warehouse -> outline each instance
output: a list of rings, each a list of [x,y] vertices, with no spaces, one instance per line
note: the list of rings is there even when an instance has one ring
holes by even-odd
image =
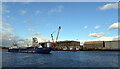
[[[59,41],[58,43],[57,41],[57,46],[80,46],[80,42],[74,41]]]
[[[64,41],[58,41],[56,45],[56,48],[63,49],[64,48],[68,49],[73,48],[77,46],[77,47],[80,46],[80,42],[76,41],[71,41],[68,40]]]
[[[83,46],[87,49],[102,49],[104,46],[104,42],[102,41],[86,41]]]
[[[120,49],[120,45],[119,47],[120,44],[120,41],[104,41],[105,47],[105,49]]]
[[[86,41],[83,46],[85,47],[83,48],[90,49],[120,49],[120,45],[119,47],[120,43],[119,45],[120,42],[118,41]]]

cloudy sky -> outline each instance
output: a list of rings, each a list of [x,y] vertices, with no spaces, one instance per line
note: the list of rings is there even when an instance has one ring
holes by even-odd
[[[118,40],[118,30],[120,27],[118,21],[118,3],[112,2],[3,2],[2,5],[2,21],[0,24],[1,28],[0,26],[0,34],[2,34],[0,40],[4,44],[0,44],[1,45],[6,46],[16,41],[19,43],[25,44],[30,42],[32,37],[37,37],[39,42],[41,42],[51,40],[51,35],[53,32],[54,39],[55,39],[57,35],[58,27],[61,26],[61,29],[58,40],[74,40],[81,41],[81,43],[87,40],[87,41],[92,40],[99,40],[103,41],[103,40],[107,41]]]

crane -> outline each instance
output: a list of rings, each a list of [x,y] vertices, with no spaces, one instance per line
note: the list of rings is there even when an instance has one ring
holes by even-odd
[[[53,43],[53,47],[54,49],[57,43],[58,38],[61,27],[60,25],[58,31],[58,32],[55,43],[54,42],[53,35],[51,34],[52,39]]]
[[[59,34],[61,27],[60,25],[59,28],[58,33],[56,39],[56,44],[57,42],[57,41]]]

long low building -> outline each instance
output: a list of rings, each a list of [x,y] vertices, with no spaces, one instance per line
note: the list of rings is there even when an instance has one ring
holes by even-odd
[[[83,46],[88,49],[99,49],[103,48],[103,41],[86,41]]]
[[[63,49],[64,48],[68,49],[73,48],[77,48],[82,49],[82,46],[80,46],[80,42],[78,41],[67,40],[65,41],[58,41],[56,45],[57,50],[58,49]],[[42,42],[38,44],[42,44],[43,43],[45,47],[50,47],[54,44],[51,42]]]
[[[120,41],[86,41],[83,46],[85,47],[83,48],[90,49],[120,49],[120,43],[119,45]]]
[[[58,41],[57,44],[57,46],[80,46],[80,42],[76,41]]]
[[[56,47],[57,48],[62,49],[63,48],[67,48],[67,49],[76,47],[80,47],[80,42],[76,41],[71,41],[65,40],[67,41],[58,41]]]
[[[120,41],[104,41],[105,49],[120,49]]]

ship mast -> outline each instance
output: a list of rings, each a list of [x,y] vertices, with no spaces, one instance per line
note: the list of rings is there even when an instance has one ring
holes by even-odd
[[[33,40],[32,45],[34,48],[38,46],[38,41],[36,37],[34,37]]]

